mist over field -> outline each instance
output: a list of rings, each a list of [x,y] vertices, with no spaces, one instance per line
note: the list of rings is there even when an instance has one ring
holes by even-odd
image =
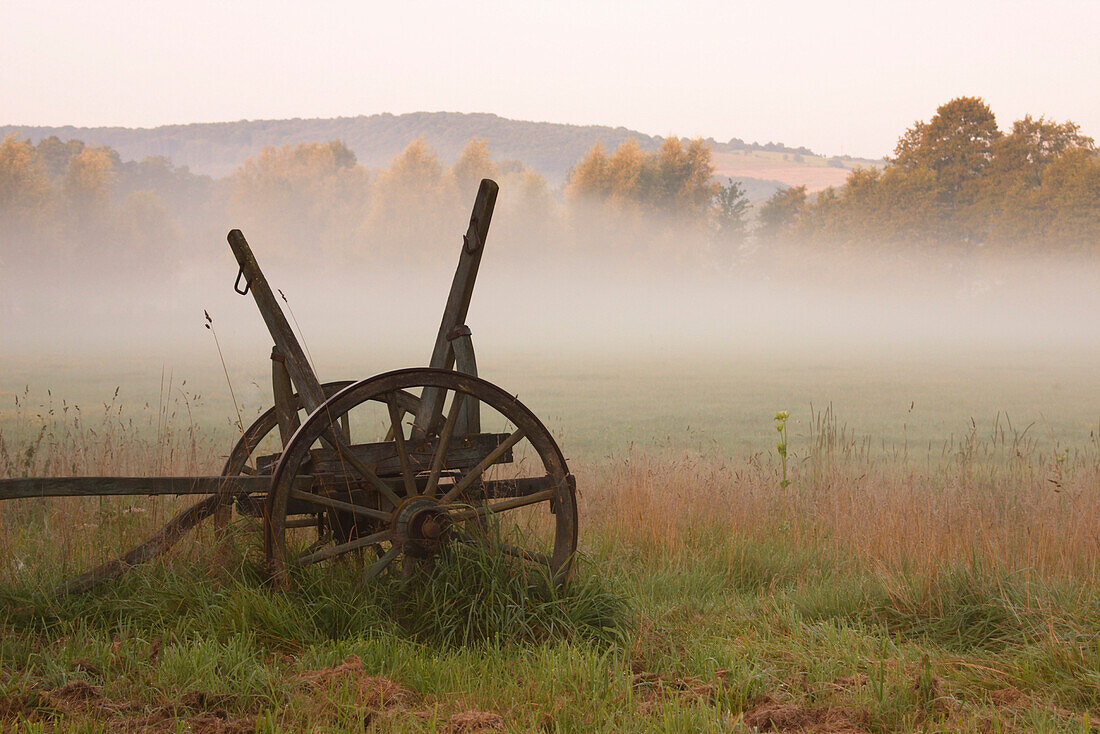
[[[482,348],[564,357],[595,356],[671,357],[682,351],[719,355],[794,354],[945,350],[964,356],[991,348],[1072,350],[1094,348],[1100,336],[1092,323],[1100,298],[1099,277],[1088,258],[1029,256],[1007,262],[931,255],[908,258],[806,252],[791,248],[753,253],[746,261],[720,268],[686,266],[675,262],[622,262],[570,246],[569,233],[539,233],[549,241],[545,251],[527,258],[507,258],[512,243],[491,233],[468,320]],[[112,352],[139,343],[152,353],[186,358],[212,340],[204,327],[203,310],[209,311],[224,342],[257,347],[269,340],[252,302],[232,293],[236,265],[221,235],[186,247],[192,258],[178,273],[161,274],[156,265],[132,257],[108,274],[57,273],[53,278],[31,280],[8,268],[2,276],[3,337],[6,355]],[[435,261],[416,266],[372,261],[335,268],[322,261],[294,263],[266,257],[264,238],[249,239],[272,284],[284,292],[317,358],[429,351],[462,242],[456,234]]]
[[[524,223],[510,219],[509,190],[501,191],[496,224],[517,234],[499,235],[491,229],[469,316],[482,376],[522,395],[575,447],[596,452],[625,450],[631,442],[698,445],[714,439],[727,451],[767,449],[772,411],[787,408],[802,422],[829,403],[854,430],[900,443],[907,436],[939,441],[1004,412],[1022,425],[1038,420],[1064,442],[1086,443],[1100,416],[1100,399],[1092,388],[1093,366],[1100,350],[1094,314],[1100,313],[1100,279],[1087,258],[1030,256],[1013,260],[933,254],[916,258],[809,252],[795,244],[748,252],[723,268],[664,260],[623,261],[578,247],[570,232],[538,232],[544,247],[525,258],[508,257],[520,246]],[[9,409],[11,396],[28,384],[40,399],[45,389],[83,405],[101,404],[119,384],[130,407],[158,399],[165,373],[201,399],[195,409],[201,424],[227,428],[234,411],[214,340],[203,315],[209,312],[238,398],[254,410],[269,405],[269,337],[253,301],[232,292],[236,266],[223,235],[236,222],[226,219],[208,242],[194,243],[183,269],[166,276],[136,257],[109,273],[23,281],[11,269],[3,272],[0,386]],[[426,364],[457,259],[466,219],[458,219],[434,260],[413,266],[370,261],[344,266],[271,257],[263,236],[249,240],[272,286],[281,291],[322,379],[360,379],[388,369]]]
[[[8,182],[0,267],[0,389],[8,401],[26,387],[84,404],[101,403],[117,385],[130,406],[163,399],[162,376],[194,398],[190,419],[224,430],[235,413],[221,357],[237,398],[256,410],[269,404],[269,338],[253,302],[232,292],[237,267],[224,238],[230,228],[242,228],[270,282],[282,294],[322,379],[358,379],[389,369],[427,364],[479,179],[493,177],[501,189],[468,319],[482,375],[522,395],[582,452],[607,454],[640,442],[746,451],[768,450],[771,413],[790,408],[797,429],[828,404],[855,431],[886,446],[918,439],[930,445],[1005,414],[1018,425],[1038,424],[1052,442],[1088,443],[1100,417],[1090,370],[1100,349],[1100,275],[1095,254],[1097,164],[1092,141],[1076,125],[1027,117],[1002,132],[983,101],[959,97],[907,132],[885,166],[856,168],[841,188],[784,187],[765,200],[753,198],[739,182],[716,178],[712,143],[670,137],[643,147],[629,138],[610,151],[597,143],[570,168],[565,185],[554,187],[521,160],[501,158],[484,139],[473,138],[453,159],[443,159],[422,139],[413,140],[383,168],[366,168],[341,141],[267,147],[222,179],[197,175],[161,157],[124,162],[114,150],[73,141],[5,139],[0,157]],[[745,147],[740,164],[815,170],[800,153]]]

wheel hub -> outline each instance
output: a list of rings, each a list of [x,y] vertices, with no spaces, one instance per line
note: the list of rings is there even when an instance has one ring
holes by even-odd
[[[426,497],[415,497],[405,500],[395,511],[392,526],[396,542],[402,545],[408,556],[424,557],[437,553],[441,545],[448,539],[452,523],[446,510],[434,499]]]

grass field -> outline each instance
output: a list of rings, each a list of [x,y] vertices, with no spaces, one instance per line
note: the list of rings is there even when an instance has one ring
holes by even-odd
[[[819,731],[1091,731],[1100,707],[1100,540],[1098,398],[1089,381],[1089,355],[1016,355],[1013,360],[956,360],[949,367],[918,358],[736,362],[590,362],[582,373],[551,362],[491,359],[490,380],[530,390],[521,394],[562,438],[581,489],[581,560],[576,580],[563,591],[514,576],[493,557],[445,557],[433,571],[360,588],[353,563],[298,577],[286,592],[264,585],[254,531],[238,522],[226,544],[204,531],[183,542],[168,561],[141,568],[94,594],[63,600],[49,595],[53,585],[161,524],[178,505],[174,500],[12,501],[0,507],[0,719],[8,729],[35,731]],[[114,399],[95,371],[64,382],[67,367],[9,369],[3,389],[15,394],[20,376],[34,376],[33,389],[4,406],[2,475],[214,472],[231,436],[232,401],[159,388],[157,372],[146,369]],[[772,415],[790,409],[791,483],[783,488]],[[239,401],[261,403],[263,375],[235,378]],[[89,396],[79,414],[65,395]],[[41,385],[66,386],[46,396]]]
[[[806,185],[808,192],[816,192],[830,186],[837,187],[843,186],[850,172],[850,167],[835,167],[828,165],[828,159],[822,156],[804,156],[762,151],[740,151],[736,152],[719,152],[714,154],[715,175],[722,179],[742,180],[746,178],[778,181],[788,186]]]

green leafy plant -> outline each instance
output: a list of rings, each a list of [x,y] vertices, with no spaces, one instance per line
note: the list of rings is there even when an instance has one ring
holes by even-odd
[[[789,411],[779,411],[775,414],[776,428],[779,435],[779,439],[777,443],[777,451],[781,459],[782,473],[781,487],[785,488],[790,485],[787,469],[788,448],[787,431],[787,421],[789,417]]]

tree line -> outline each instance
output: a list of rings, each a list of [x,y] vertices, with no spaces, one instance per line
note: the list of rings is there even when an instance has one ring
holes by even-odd
[[[162,157],[124,163],[113,149],[50,137],[35,144],[11,134],[0,143],[0,266],[11,269],[56,268],[109,271],[136,261],[173,271],[188,259],[219,247],[227,227],[239,227],[263,246],[266,257],[318,261],[332,265],[368,261],[389,265],[430,263],[442,257],[450,263],[455,239],[463,230],[480,179],[497,179],[503,192],[494,217],[493,236],[501,258],[551,257],[563,248],[582,248],[617,253],[616,242],[644,256],[676,228],[707,229],[712,218],[711,205],[721,187],[713,182],[709,151],[700,140],[683,144],[672,137],[651,155],[632,143],[612,157],[614,170],[631,154],[631,192],[619,181],[607,193],[634,216],[634,227],[611,233],[606,225],[622,221],[600,215],[601,207],[585,188],[583,160],[564,191],[551,189],[544,178],[519,161],[495,158],[485,139],[471,139],[449,166],[421,138],[413,141],[384,168],[368,169],[342,141],[269,146],[243,162],[232,174],[219,180],[194,174]],[[641,232],[660,215],[668,219],[644,236],[632,239],[626,235]],[[678,239],[680,250],[693,250]]]
[[[0,268],[110,270],[134,261],[175,271],[189,258],[220,248],[227,227],[240,227],[274,258],[317,258],[333,266],[359,260],[417,263],[443,252],[463,230],[478,183],[483,176],[497,179],[509,194],[494,228],[495,236],[529,222],[541,224],[536,233],[546,233],[557,214],[554,198],[543,179],[516,161],[494,160],[484,140],[471,139],[454,164],[447,167],[420,138],[412,142],[385,168],[371,170],[359,164],[353,152],[340,141],[267,147],[240,165],[230,176],[219,179],[196,175],[162,157],[124,163],[113,149],[50,137],[35,144],[11,134],[0,142]]]
[[[964,248],[969,249],[1094,251],[1100,241],[1100,161],[1093,139],[1082,134],[1079,124],[1026,116],[1002,132],[989,106],[978,97],[959,97],[940,106],[928,122],[917,122],[901,136],[893,154],[882,168],[855,168],[841,188],[829,188],[811,197],[803,186],[781,190],[761,206],[757,218],[757,236],[762,241],[788,240],[814,244]]]
[[[803,187],[786,188],[754,207],[738,181],[717,181],[709,141],[669,136],[652,151],[629,139],[610,152],[597,142],[570,170],[560,190],[519,161],[495,158],[485,139],[472,138],[449,166],[420,138],[410,143],[383,168],[366,168],[343,141],[268,146],[221,179],[197,175],[163,157],[124,162],[114,150],[50,136],[36,144],[12,134],[0,141],[0,268],[68,267],[111,270],[134,260],[173,271],[187,259],[218,248],[228,226],[241,227],[273,257],[316,259],[335,266],[357,261],[418,264],[452,256],[454,238],[461,232],[479,179],[496,178],[503,188],[492,231],[502,256],[528,259],[572,248],[621,260],[652,260],[728,264],[786,241],[847,248],[918,247],[1095,249],[1100,233],[1100,161],[1093,141],[1076,124],[1026,116],[1003,132],[981,98],[961,97],[942,105],[928,122],[918,122],[904,133],[884,166],[854,169],[843,186],[811,194]]]

